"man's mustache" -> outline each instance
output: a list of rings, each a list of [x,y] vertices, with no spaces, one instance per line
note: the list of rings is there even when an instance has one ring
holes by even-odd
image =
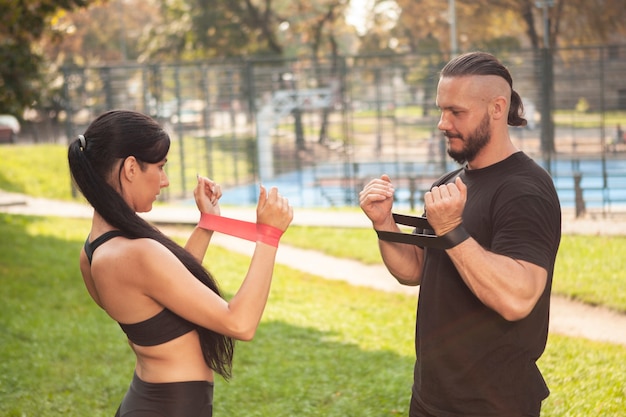
[[[447,138],[449,139],[454,138],[463,139],[463,136],[457,133],[451,133],[447,131],[444,131],[443,135]]]

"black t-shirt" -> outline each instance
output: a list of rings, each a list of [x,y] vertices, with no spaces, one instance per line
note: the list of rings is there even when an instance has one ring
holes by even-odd
[[[458,174],[468,187],[467,201],[463,214],[463,225],[473,238],[486,249],[492,252],[539,265],[548,271],[547,285],[535,308],[526,318],[511,323],[480,302],[465,284],[444,250],[426,248],[418,306],[418,314],[415,340],[417,357],[415,369],[414,396],[436,416],[506,416],[538,414],[538,407],[549,391],[535,363],[544,351],[548,332],[549,305],[553,270],[561,233],[561,214],[559,201],[551,178],[547,172],[521,151],[500,162],[480,170],[461,169],[442,178],[436,185],[453,181]]]

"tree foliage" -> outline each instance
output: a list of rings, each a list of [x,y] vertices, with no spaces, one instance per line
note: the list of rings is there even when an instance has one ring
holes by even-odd
[[[74,8],[86,6],[90,0],[0,0],[0,16],[2,16],[2,25],[0,25],[0,112],[14,114],[20,117],[24,108],[38,101],[42,87],[40,72],[43,58],[37,49],[37,43],[47,28],[50,17],[60,10],[69,10]]]
[[[299,56],[303,51],[331,53],[338,43],[337,34],[345,34],[344,11],[348,4],[347,0],[288,1],[282,0],[165,0],[161,6],[162,24],[151,28],[144,56],[148,60],[160,59],[198,59],[212,57],[255,56]]]
[[[271,0],[258,1],[246,0],[222,1],[208,0],[163,0],[160,8],[161,24],[151,25],[146,40],[142,60],[188,60],[218,57],[228,57],[260,54],[281,55],[284,47],[277,40],[277,29],[281,19]]]
[[[451,50],[449,2],[441,0],[361,0],[357,6],[366,17],[363,33],[346,23],[351,0],[0,0],[0,14],[3,19],[0,29],[0,112],[21,113],[21,109],[41,100],[55,84],[51,82],[61,65],[90,65],[125,61],[137,62],[194,60],[221,57],[268,56],[288,58],[305,56],[314,58],[361,52],[417,53],[429,55],[444,55]],[[455,0],[458,50],[483,49],[487,50],[529,48],[539,50],[547,37],[552,46],[565,47],[623,41],[626,34],[624,0],[553,0],[547,12],[549,36],[544,36],[544,10],[539,6],[544,0]],[[426,78],[430,67],[440,63],[428,60],[422,69],[416,68],[410,76],[417,80]]]
[[[479,49],[520,48],[525,47],[537,50],[545,46],[562,47],[609,43],[613,39],[623,39],[626,34],[626,9],[622,0],[455,0],[457,41],[460,50]],[[437,39],[441,52],[451,51],[450,29],[451,19],[447,1],[435,0],[395,0],[402,12],[391,31],[380,30],[384,21],[381,17],[387,0],[377,0],[370,11],[370,21],[375,23],[363,38],[363,50],[383,50],[392,44],[395,50],[416,52],[423,49],[421,43],[431,38]],[[547,17],[548,32],[544,33],[545,24],[543,2],[548,1]],[[550,45],[543,45],[546,37]],[[425,49],[432,47],[429,42]]]
[[[63,65],[90,65],[126,61],[136,62],[142,53],[142,39],[146,36],[145,31],[148,27],[160,25],[158,10],[155,0],[110,0],[106,2],[96,2],[89,7],[69,12],[59,12],[51,19],[48,34],[42,40],[41,45],[50,64],[56,67]]]

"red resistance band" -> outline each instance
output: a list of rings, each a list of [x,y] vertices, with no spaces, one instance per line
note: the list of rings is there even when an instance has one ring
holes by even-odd
[[[272,226],[233,219],[212,214],[202,213],[198,227],[208,230],[215,231],[233,236],[254,242],[259,241],[265,243],[274,247],[278,247],[279,240],[283,233],[280,229]]]

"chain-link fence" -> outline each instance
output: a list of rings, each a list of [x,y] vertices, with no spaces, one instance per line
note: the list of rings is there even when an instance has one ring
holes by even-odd
[[[366,180],[385,172],[391,175],[396,183],[398,204],[419,208],[421,195],[434,179],[455,165],[445,154],[445,142],[436,127],[440,112],[434,105],[438,72],[450,57],[437,55],[379,55],[340,57],[316,60],[248,59],[177,64],[124,65],[83,68],[64,68],[65,134],[70,138],[84,131],[88,123],[101,112],[114,108],[134,109],[156,117],[168,130],[173,140],[168,165],[171,186],[166,198],[190,198],[197,172],[215,178],[225,189],[224,204],[255,204],[257,183],[277,184],[295,206],[333,206],[356,205],[358,192]],[[626,210],[626,145],[622,129],[626,127],[626,44],[603,47],[495,53],[513,73],[514,87],[523,98],[529,125],[510,129],[516,145],[537,160],[553,175],[564,206],[575,207],[578,214],[592,207],[607,213]]]

